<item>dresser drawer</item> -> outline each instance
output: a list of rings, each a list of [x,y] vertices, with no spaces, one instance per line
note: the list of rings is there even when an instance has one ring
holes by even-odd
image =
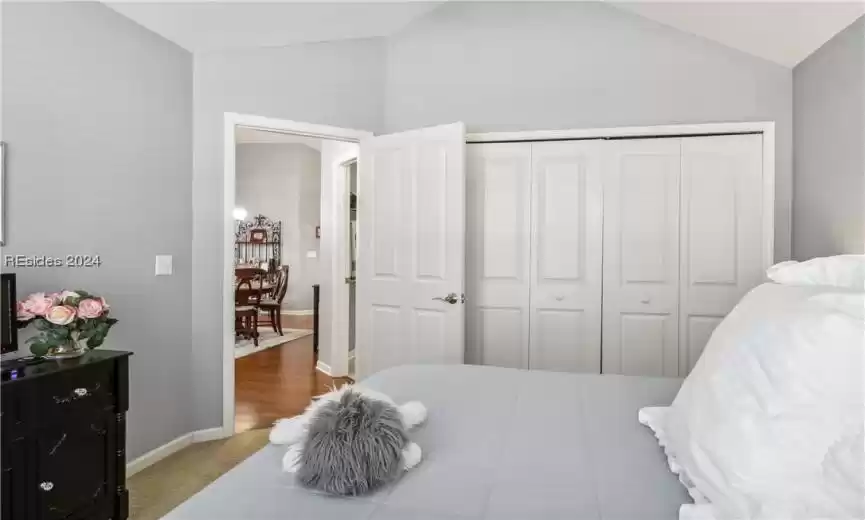
[[[59,374],[58,376],[42,382],[35,393],[33,405],[39,416],[38,420],[39,424],[46,424],[72,416],[103,411],[112,408],[115,402],[114,379],[114,363],[103,363],[97,365]]]
[[[0,453],[0,520],[126,520],[128,516],[128,496],[125,472],[125,413],[128,409],[128,353],[97,349],[77,358],[60,362],[44,360],[16,368],[15,376],[0,380],[2,404],[2,449]]]

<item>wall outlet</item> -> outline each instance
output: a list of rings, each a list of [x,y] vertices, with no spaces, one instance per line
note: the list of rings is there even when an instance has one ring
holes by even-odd
[[[308,250],[306,256],[308,258],[317,258],[317,251],[315,250]]]
[[[155,275],[160,276],[170,275],[173,274],[172,257],[171,255],[156,255],[155,260]]]

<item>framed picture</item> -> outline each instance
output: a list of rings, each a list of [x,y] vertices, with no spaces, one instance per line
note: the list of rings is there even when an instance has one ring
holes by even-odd
[[[0,141],[0,246],[6,246],[6,203],[5,199],[6,191],[6,159],[7,147],[5,142]]]

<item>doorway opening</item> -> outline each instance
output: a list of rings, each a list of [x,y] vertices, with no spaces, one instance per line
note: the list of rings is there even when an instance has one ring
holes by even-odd
[[[353,337],[349,316],[353,308],[352,265],[356,265],[356,253],[351,251],[350,228],[351,201],[356,199],[356,182],[359,141],[370,133],[236,114],[226,114],[225,135],[225,210],[223,396],[223,435],[228,436],[247,430],[270,427],[276,419],[300,414],[312,398],[349,379],[349,342]]]

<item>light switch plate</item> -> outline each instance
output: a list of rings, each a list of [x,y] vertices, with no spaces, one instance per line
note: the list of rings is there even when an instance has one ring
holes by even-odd
[[[173,274],[172,259],[172,255],[156,255],[155,266],[155,274],[158,276],[170,275]]]
[[[317,251],[313,250],[309,250],[306,255],[308,259],[309,258],[317,258]]]

